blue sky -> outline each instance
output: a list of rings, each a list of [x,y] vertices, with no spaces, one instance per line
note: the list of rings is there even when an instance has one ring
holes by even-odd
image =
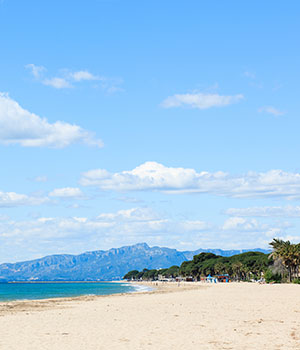
[[[0,186],[0,262],[10,262],[57,253],[78,253],[88,250],[104,249],[142,242],[181,249],[212,248],[265,248],[274,236],[298,242],[300,238],[299,89],[299,2],[243,1],[151,1],[91,0],[87,2],[75,1],[29,1],[1,0],[0,5],[0,78],[0,157],[1,161]]]

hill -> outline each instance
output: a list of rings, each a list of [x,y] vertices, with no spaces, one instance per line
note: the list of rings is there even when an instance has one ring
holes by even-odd
[[[150,247],[145,243],[140,243],[135,245],[118,248],[114,248],[106,251],[99,250],[85,253],[78,255],[53,255],[29,261],[14,263],[5,263],[0,265],[0,281],[81,281],[112,280],[120,279],[130,270],[147,268],[148,269],[156,269],[168,267],[174,265],[179,265],[183,262],[191,259],[201,252],[209,252],[224,256],[229,256],[245,252],[245,251],[236,250],[226,251],[213,249],[209,250],[199,249],[195,251],[187,251],[183,252],[168,248],[156,247]]]

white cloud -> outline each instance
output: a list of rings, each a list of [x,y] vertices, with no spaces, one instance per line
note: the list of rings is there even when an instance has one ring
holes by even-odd
[[[174,242],[179,239],[191,242],[191,235],[195,238],[205,236],[204,227],[209,226],[202,221],[182,221],[172,220],[163,216],[149,208],[132,208],[113,212],[103,213],[94,218],[80,217],[42,217],[35,219],[23,221],[0,221],[0,249],[1,261],[8,252],[3,248],[7,246],[10,251],[15,250],[21,255],[25,249],[27,254],[25,258],[30,258],[30,251],[33,249],[41,255],[57,252],[62,249],[62,253],[73,252],[77,248],[79,253],[88,250],[94,250],[105,247],[108,248],[137,243],[146,241],[152,245],[165,245],[170,246],[170,242],[174,247]],[[13,253],[7,255],[9,259],[13,259]],[[13,239],[14,245],[9,244]]]
[[[147,162],[130,171],[125,171],[113,174],[108,172],[107,170],[101,169],[92,170],[82,174],[82,177],[80,183],[85,186],[98,186],[102,189],[107,190],[121,190],[119,191],[128,190],[171,190],[176,189],[180,190],[194,186],[195,178],[208,175],[207,171],[199,174],[198,175],[194,169],[174,168],[169,168],[155,162]]]
[[[9,207],[26,206],[30,206],[39,205],[45,203],[49,201],[49,199],[45,197],[29,196],[24,194],[20,194],[13,192],[4,192],[0,191],[0,207]]]
[[[31,258],[32,254],[43,255],[57,253],[80,253],[87,250],[105,249],[142,242],[146,242],[151,245],[156,245],[195,250],[199,248],[211,248],[234,249],[261,247],[266,247],[273,237],[279,237],[283,239],[293,236],[293,240],[297,240],[297,235],[285,232],[291,227],[263,223],[255,220],[235,217],[227,219],[221,226],[213,225],[200,219],[188,220],[173,219],[154,211],[150,208],[131,208],[112,212],[102,213],[93,218],[81,216],[65,217],[43,217],[27,220],[15,221],[10,218],[0,220],[0,251],[1,261],[27,259]]]
[[[167,167],[156,162],[147,162],[132,170],[115,173],[110,173],[106,170],[102,169],[91,170],[82,174],[80,182],[83,186],[96,186],[103,190],[128,191],[162,191],[166,193],[208,193],[216,195],[238,198],[261,198],[276,197],[290,199],[295,199],[300,198],[300,173],[295,173],[285,172],[281,170],[272,170],[260,173],[256,172],[249,172],[245,174],[234,176],[221,171],[212,173],[205,171],[198,172],[190,168],[177,168]]]
[[[200,110],[207,109],[213,107],[220,107],[229,105],[238,102],[245,97],[241,94],[230,96],[224,96],[216,94],[196,93],[189,93],[187,94],[176,94],[165,99],[162,103],[162,107],[167,108],[180,107],[187,106],[193,108],[202,109]]]
[[[72,87],[72,85],[69,81],[64,78],[58,77],[54,77],[52,78],[43,80],[43,83],[44,85],[53,87],[57,89],[70,88]]]
[[[46,68],[42,66],[38,66],[34,64],[29,64],[24,67],[29,69],[34,77],[41,83],[46,86],[50,86],[56,89],[63,89],[74,88],[76,84],[86,81],[94,81],[93,87],[100,87],[108,93],[112,93],[120,91],[124,90],[119,86],[123,83],[123,79],[105,77],[96,75],[92,73],[87,70],[71,71],[67,69],[60,70],[60,72],[54,77],[47,77],[45,78],[43,73],[46,71]]]
[[[46,71],[46,68],[42,66],[38,66],[34,64],[28,64],[24,67],[30,70],[32,75],[37,79],[41,78],[42,74]]]
[[[82,71],[78,71],[71,73],[70,74],[70,78],[77,82],[84,81],[84,80],[88,81],[93,80],[102,80],[102,78],[94,75],[88,71],[86,70]]]
[[[26,64],[25,68],[29,69],[34,78],[41,81],[45,85],[53,87],[57,89],[72,88],[73,86],[71,82],[79,82],[85,80],[99,80],[100,78],[92,74],[86,70],[78,71],[73,72],[65,74],[62,76],[47,78],[43,79],[43,75],[47,70],[44,66],[40,66],[33,64]]]
[[[55,189],[51,192],[49,194],[50,197],[56,197],[64,199],[79,199],[84,197],[83,193],[82,192],[79,188],[65,187],[67,188],[61,188]]]
[[[62,77],[55,77],[47,79],[42,80],[42,84],[58,89],[74,88],[76,84],[86,81],[95,81],[94,87],[100,87],[108,93],[113,93],[124,90],[119,86],[122,84],[122,80],[98,76],[95,75],[86,70],[84,71],[79,71],[71,72],[65,71]]]
[[[103,188],[103,181],[113,176],[113,175],[108,172],[107,170],[103,169],[94,169],[96,170],[91,170],[82,174],[82,176],[80,182],[83,186],[99,186]]]
[[[285,113],[274,107],[270,106],[265,106],[258,109],[259,114],[260,113],[266,113],[271,114],[275,116],[281,116],[285,114]]]
[[[223,230],[232,230],[249,231],[265,229],[266,228],[265,226],[261,226],[255,219],[249,220],[239,217],[231,217],[225,221],[222,227]]]
[[[97,220],[106,221],[119,221],[121,220],[134,222],[136,221],[140,222],[159,221],[166,221],[159,217],[157,213],[148,208],[129,208],[131,209],[120,210],[114,213],[104,213],[100,214],[97,218]]]
[[[54,123],[49,123],[46,118],[42,118],[35,114],[24,109],[15,101],[8,96],[8,94],[0,93],[0,143],[5,145],[18,144],[27,147],[41,147],[62,148],[71,145],[71,144],[81,142],[89,145],[101,147],[103,145],[101,140],[95,139],[93,134],[83,129],[79,126],[74,124],[70,124],[62,121],[58,121]]]
[[[229,208],[224,212],[228,215],[232,215],[238,217],[300,217],[300,206],[286,206],[282,207],[278,206],[280,207],[260,207],[238,208]]]
[[[245,219],[241,218],[232,217],[232,218],[227,219],[224,223],[222,227],[225,230],[234,229],[240,225],[243,225],[246,221]]]
[[[62,217],[58,218],[50,217],[42,217],[34,220],[24,221],[0,221],[0,252],[3,247],[2,241],[12,240],[20,242],[25,245],[29,242],[36,246],[41,246],[46,243],[48,247],[54,247],[60,244],[66,249],[75,242],[79,243],[80,252],[90,247],[94,250],[98,248],[106,242],[118,242],[117,245],[126,244],[129,242],[139,242],[144,241],[146,237],[158,237],[166,233],[170,230],[171,223],[149,209],[145,208],[134,208],[127,210],[123,210],[113,213],[104,213],[95,218],[75,217]]]

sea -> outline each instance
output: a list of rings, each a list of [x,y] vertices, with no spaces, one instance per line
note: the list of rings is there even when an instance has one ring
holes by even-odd
[[[0,302],[19,300],[33,300],[53,298],[74,297],[86,295],[107,295],[121,293],[130,293],[147,290],[147,287],[139,285],[135,285],[128,283],[102,282],[27,282],[21,283],[0,283]]]

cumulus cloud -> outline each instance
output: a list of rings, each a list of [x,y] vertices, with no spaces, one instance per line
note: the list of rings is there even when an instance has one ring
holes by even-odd
[[[30,206],[39,205],[48,202],[49,200],[48,198],[44,197],[33,196],[29,196],[24,194],[20,194],[13,192],[4,192],[0,191],[0,207],[9,207],[26,206]]]
[[[295,173],[285,172],[281,170],[272,170],[265,172],[251,172],[241,175],[231,175],[221,171],[212,173],[205,171],[198,172],[194,169],[190,168],[177,168],[167,167],[156,162],[147,162],[131,170],[114,173],[110,173],[104,169],[89,170],[81,175],[80,183],[84,186],[96,186],[103,190],[128,191],[162,191],[166,193],[208,193],[216,195],[237,198],[264,198],[273,197],[291,199],[296,199],[300,198],[300,173]]]
[[[61,121],[57,121],[53,123],[49,123],[46,118],[42,118],[35,114],[30,112],[23,108],[15,101],[8,96],[8,94],[0,93],[0,143],[5,145],[18,144],[25,147],[41,147],[62,148],[78,142],[93,146],[102,147],[103,145],[101,140],[95,139],[92,133],[83,129],[79,125],[71,124]]]
[[[282,206],[279,206],[275,207],[260,207],[238,208],[230,208],[225,211],[226,214],[238,217],[300,217],[300,206],[288,206],[280,207]]]
[[[281,116],[285,114],[285,113],[276,108],[272,106],[264,106],[258,109],[259,114],[260,113],[266,113],[271,114],[275,116]]]
[[[197,177],[205,177],[208,172],[198,173],[193,169],[177,168],[170,168],[155,162],[147,162],[130,171],[125,171],[118,173],[110,173],[104,169],[99,169],[93,170],[83,173],[80,182],[83,186],[98,186],[102,189],[107,190],[118,190],[122,191],[131,190],[180,190],[192,187]],[[226,176],[222,173],[216,173],[215,176]]]
[[[196,93],[189,93],[185,94],[176,94],[165,99],[160,105],[164,108],[184,107],[185,106],[202,110],[204,109],[208,109],[212,107],[220,107],[229,105],[238,102],[245,97],[241,94],[229,96],[220,95],[216,94]]]
[[[50,197],[56,197],[64,199],[79,199],[84,197],[83,193],[82,192],[79,188],[65,187],[66,188],[61,188],[55,189],[51,192],[49,194]]]

